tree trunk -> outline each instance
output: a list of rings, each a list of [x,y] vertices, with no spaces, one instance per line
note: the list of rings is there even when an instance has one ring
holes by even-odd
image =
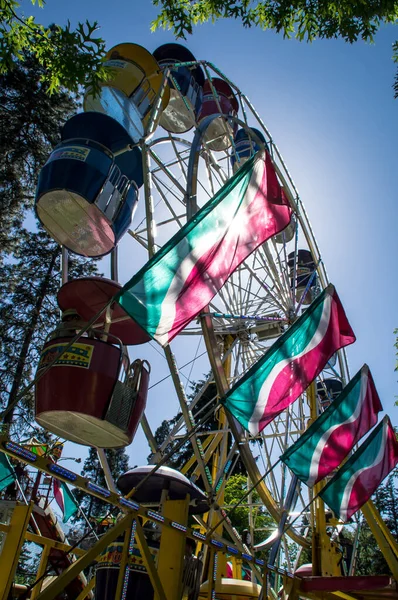
[[[28,354],[33,335],[37,325],[41,309],[52,277],[52,273],[56,263],[60,250],[56,247],[52,253],[50,262],[46,273],[41,283],[34,307],[31,314],[30,322],[26,330],[16,368],[12,386],[9,396],[5,416],[3,422],[9,424],[12,422],[14,411],[14,403],[20,391],[20,387],[23,379],[23,375]]]

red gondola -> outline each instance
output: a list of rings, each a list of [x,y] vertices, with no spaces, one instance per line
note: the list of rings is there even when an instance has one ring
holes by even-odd
[[[220,151],[224,150],[232,145],[232,141],[237,131],[237,124],[233,124],[222,116],[232,117],[236,117],[238,112],[239,107],[238,102],[230,86],[223,80],[215,78],[212,81],[206,80],[203,88],[203,101],[201,110],[198,118],[200,123],[205,118],[210,116],[219,114],[220,116],[212,121],[207,129],[204,137],[204,141],[211,150]]]
[[[36,385],[36,419],[39,424],[63,438],[82,444],[105,448],[126,446],[131,443],[146,406],[150,368],[146,361],[137,360],[131,365],[124,343],[145,343],[149,338],[126,314],[117,304],[115,311],[108,310],[103,321],[99,320],[70,346],[71,340],[101,308],[106,306],[121,287],[114,282],[97,278],[70,281],[62,287],[58,295],[58,302],[63,311],[63,320],[47,341],[42,351],[37,373],[42,375]],[[121,333],[123,339],[116,337],[115,332]],[[44,371],[57,358],[55,365]]]

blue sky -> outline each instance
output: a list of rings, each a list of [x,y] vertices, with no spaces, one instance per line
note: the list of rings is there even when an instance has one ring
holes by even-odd
[[[197,58],[211,61],[239,86],[252,102],[273,136],[293,177],[310,219],[330,279],[335,285],[357,337],[357,342],[347,350],[352,376],[366,361],[370,366],[384,407],[398,425],[398,413],[393,401],[398,393],[393,330],[398,327],[396,261],[398,254],[397,226],[398,216],[396,182],[397,165],[396,144],[398,137],[398,100],[394,102],[392,86],[394,74],[391,45],[397,36],[397,28],[385,27],[377,34],[374,46],[360,42],[352,46],[338,40],[300,43],[269,32],[243,28],[238,22],[222,21],[197,27],[185,43]],[[91,20],[97,20],[101,26],[100,33],[109,47],[127,41],[141,44],[151,51],[160,45],[175,40],[169,31],[150,32],[150,23],[157,12],[149,0],[132,1],[118,0],[111,3],[76,0],[61,2],[50,0],[38,16],[42,23]],[[150,394],[148,409],[157,420],[174,416],[177,408],[176,402],[159,404]],[[132,464],[146,461],[148,450],[141,432],[128,450]],[[130,277],[133,262],[130,257],[125,257],[126,276]],[[152,381],[162,378],[163,367],[157,364]],[[26,14],[32,10],[26,5]]]

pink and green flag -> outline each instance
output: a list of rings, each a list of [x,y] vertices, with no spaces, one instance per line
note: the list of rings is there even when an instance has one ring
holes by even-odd
[[[54,497],[61,510],[63,514],[63,522],[65,523],[79,510],[78,504],[75,499],[72,493],[69,489],[67,485],[61,482],[54,478],[53,481],[53,485]]]
[[[345,522],[366,503],[386,476],[394,469],[398,462],[398,441],[387,415],[383,420],[373,431],[362,445],[338,471],[322,490],[319,495],[340,519]]]
[[[191,218],[122,289],[117,300],[131,317],[153,338],[165,346],[205,308],[235,270],[255,249],[287,226],[291,217],[291,208],[279,183],[269,154],[264,150],[248,161],[217,193],[212,199]]]
[[[362,368],[348,384],[341,393],[330,405],[311,425],[301,437],[281,456],[281,460],[307,485],[311,487],[328,475],[338,467],[361,438],[377,423],[378,413],[383,409],[368,366],[364,364]]]
[[[354,342],[355,337],[333,285],[329,285],[287,332],[282,335],[265,354],[228,392],[222,402],[238,421],[253,435],[257,434],[278,415],[296,400],[302,394],[323,368],[332,355],[339,349]]]

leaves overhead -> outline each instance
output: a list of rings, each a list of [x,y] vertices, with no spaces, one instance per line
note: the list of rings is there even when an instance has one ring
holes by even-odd
[[[338,2],[299,0],[292,2],[266,0],[262,1],[238,0],[153,0],[154,4],[160,7],[160,13],[152,25],[153,30],[162,27],[172,29],[176,37],[186,38],[186,34],[191,34],[194,25],[223,18],[233,18],[241,20],[245,27],[258,26],[265,30],[273,29],[287,37],[295,36],[300,40],[312,41],[317,38],[340,38],[352,43],[360,39],[370,41],[382,23],[393,23],[398,15],[398,3],[394,0],[375,0],[366,2],[360,1],[342,0]]]
[[[71,28],[69,21],[65,27],[54,24],[47,26],[37,23],[33,16],[23,16],[20,4],[17,0],[0,0],[0,73],[6,73],[13,69],[19,61],[24,61],[27,52],[33,55],[44,69],[41,80],[46,83],[50,93],[66,88],[73,92],[77,92],[80,86],[89,86],[98,91],[100,81],[107,78],[106,71],[101,62],[105,54],[105,43],[100,37],[96,37],[95,33],[98,28],[97,22],[78,23],[76,29]],[[38,6],[42,8],[44,4],[43,0],[38,0]],[[31,4],[36,4],[35,0]]]
[[[264,30],[273,30],[287,38],[294,37],[300,41],[312,42],[316,39],[325,39],[340,38],[352,44],[358,40],[372,42],[375,34],[383,23],[396,23],[398,16],[398,2],[394,0],[340,0],[339,2],[319,0],[297,0],[292,2],[265,0],[152,0],[161,10],[152,25],[152,32],[159,28],[171,29],[176,37],[185,39],[187,35],[193,33],[193,26],[210,21],[214,23],[219,19],[232,18],[240,20],[245,27],[257,26]],[[398,41],[393,44],[393,61],[398,63]],[[393,85],[395,98],[398,98],[398,70]]]

